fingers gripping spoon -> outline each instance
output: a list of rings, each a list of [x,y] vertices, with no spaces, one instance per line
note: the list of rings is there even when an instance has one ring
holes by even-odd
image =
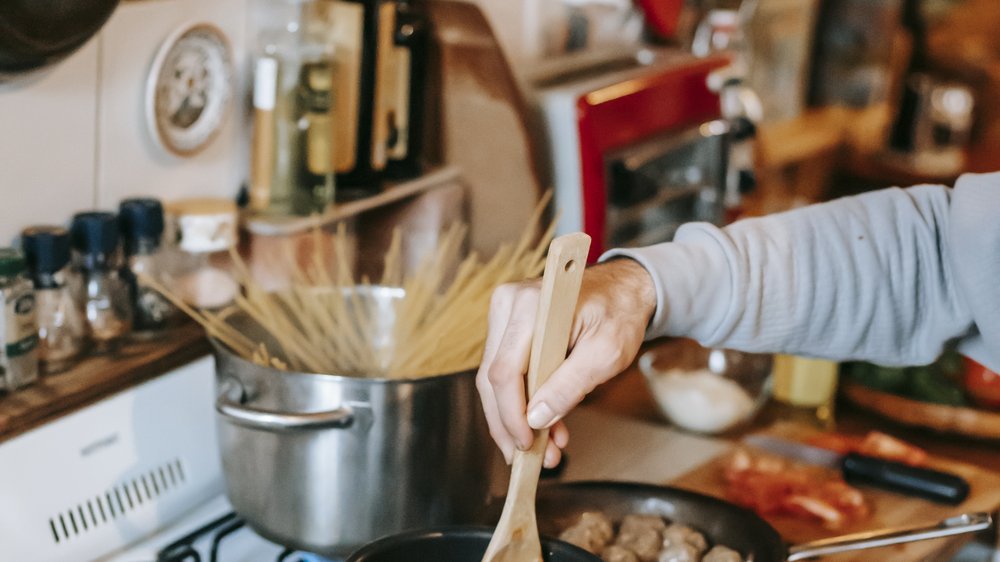
[[[544,272],[532,342],[527,378],[528,400],[566,357],[572,323],[590,244],[590,237],[581,232],[558,237],[550,245]],[[483,562],[542,562],[542,556],[535,511],[535,495],[549,434],[549,429],[536,430],[532,446],[527,451],[515,451],[507,496],[499,522],[483,558]]]

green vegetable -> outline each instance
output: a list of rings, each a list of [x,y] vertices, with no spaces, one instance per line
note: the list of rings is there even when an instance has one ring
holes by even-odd
[[[851,377],[859,383],[875,390],[896,393],[904,391],[907,385],[907,376],[904,368],[883,367],[866,363],[855,363],[851,369]]]
[[[967,401],[962,389],[946,376],[935,365],[909,368],[906,373],[907,384],[906,389],[908,395],[918,400],[945,405],[960,406],[966,405]]]
[[[943,375],[959,384],[963,377],[965,370],[962,355],[953,350],[946,350],[935,364]]]

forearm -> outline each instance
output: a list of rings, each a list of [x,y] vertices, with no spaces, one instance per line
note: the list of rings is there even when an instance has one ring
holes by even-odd
[[[951,277],[947,228],[950,191],[942,187],[923,187],[906,190],[886,190],[735,224],[722,230],[703,224],[688,225],[679,231],[676,242],[637,250],[608,253],[633,257],[649,270],[657,290],[657,308],[647,336],[676,335],[693,337],[704,344],[759,351],[776,351],[839,359],[865,359],[887,364],[918,363],[934,360],[944,343],[969,331],[972,318]]]

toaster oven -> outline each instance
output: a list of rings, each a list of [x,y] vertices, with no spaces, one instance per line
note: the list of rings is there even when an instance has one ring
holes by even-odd
[[[534,79],[529,91],[547,137],[548,160],[559,218],[558,232],[584,231],[592,237],[591,261],[611,247],[646,245],[671,239],[679,225],[689,221],[722,222],[728,154],[728,124],[722,120],[718,94],[708,88],[708,75],[730,63],[725,56],[699,58],[675,49],[652,50],[642,49],[615,65],[602,64],[595,73],[579,72]]]

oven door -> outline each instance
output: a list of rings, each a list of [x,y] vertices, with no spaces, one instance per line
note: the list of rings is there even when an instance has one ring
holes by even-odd
[[[607,178],[607,224],[605,232],[605,248],[645,246],[672,240],[677,229],[686,222],[699,221],[721,224],[723,220],[723,201],[728,153],[728,125],[724,121],[714,120],[680,132],[669,134],[610,154],[604,159]]]

